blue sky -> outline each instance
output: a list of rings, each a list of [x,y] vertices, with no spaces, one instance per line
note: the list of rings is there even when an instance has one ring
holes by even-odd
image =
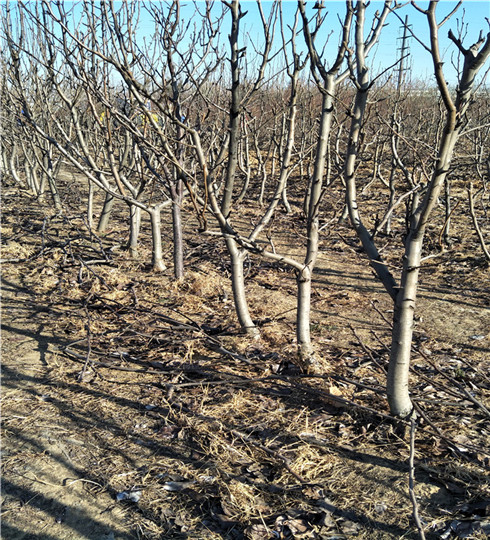
[[[456,49],[454,44],[446,37],[450,28],[457,35],[457,20],[461,21],[464,12],[464,20],[467,30],[467,34],[464,44],[468,46],[474,43],[478,38],[481,29],[486,36],[490,29],[484,17],[490,17],[490,2],[486,0],[464,0],[458,11],[440,30],[440,49],[443,56],[446,79],[452,84],[456,84],[456,72],[451,65],[451,58],[455,59]],[[401,42],[400,38],[402,33],[400,20],[392,13],[387,20],[387,25],[383,30],[378,46],[373,50],[368,61],[372,74],[378,73],[395,62]],[[409,41],[411,57],[409,61],[412,77],[430,83],[435,82],[430,54],[413,38]],[[325,24],[327,31],[323,37],[324,40],[328,31],[335,30],[335,34],[330,38],[333,52],[338,42],[339,31],[338,14],[342,16],[345,12],[345,2],[325,0],[325,9],[328,13]],[[426,17],[412,6],[409,5],[396,11],[403,20],[407,14],[412,29],[423,42],[429,44],[429,33]],[[440,0],[437,8],[438,20],[442,20],[457,4],[457,2]],[[252,23],[254,15],[254,2],[245,0],[243,9],[249,9],[249,14],[244,19],[244,24],[252,28],[260,23],[258,19]],[[366,32],[368,31],[375,11],[382,8],[383,2],[373,1],[368,7],[366,14]],[[293,21],[297,3],[293,1],[283,1],[283,11],[285,18]],[[421,1],[416,4],[424,10],[428,7],[428,1]],[[311,1],[306,3],[310,11],[315,2]],[[272,3],[263,2],[264,7]],[[318,35],[319,43],[322,37]]]
[[[464,44],[468,46],[474,43],[478,38],[481,29],[486,36],[490,29],[484,17],[490,17],[490,2],[486,0],[464,0],[458,11],[440,30],[440,49],[445,63],[444,68],[447,81],[452,85],[456,84],[456,72],[450,62],[456,59],[456,46],[446,38],[450,28],[457,36],[458,24],[463,18],[467,32]],[[368,62],[373,76],[396,61],[402,32],[400,20],[392,13],[388,18],[387,25],[383,30],[379,44],[372,52]],[[409,61],[412,79],[425,81],[428,85],[435,82],[430,55],[413,37],[409,42],[411,55]],[[324,0],[325,10],[328,14],[325,23],[325,32],[317,37],[320,44],[332,30],[334,32],[330,38],[326,51],[333,55],[340,35],[338,16],[345,14],[345,1]],[[241,21],[242,29],[246,30],[253,41],[258,44],[261,39],[261,24],[255,0],[242,0],[242,9],[249,12]],[[428,26],[426,18],[410,4],[396,11],[404,19],[407,14],[413,30],[422,41],[428,43]],[[297,5],[296,0],[282,0],[284,20],[292,24]],[[456,6],[457,2],[448,0],[440,0],[437,8],[438,20],[441,20]],[[374,0],[368,7],[366,21],[366,32],[368,31],[374,12],[382,7],[383,2]],[[191,17],[195,10],[193,2],[181,1],[181,17],[185,19]],[[227,36],[230,30],[231,17],[227,15],[224,20],[221,31],[223,44],[227,46]],[[141,26],[142,34],[148,37],[154,30],[142,11]],[[262,4],[265,14],[269,12],[272,2],[263,0]],[[313,14],[314,0],[310,0],[307,4],[307,13]],[[423,9],[428,8],[428,1],[420,1],[416,4]],[[298,36],[298,47],[303,47],[302,36]],[[220,2],[215,3],[221,7]]]
[[[464,45],[469,46],[477,40],[481,29],[485,36],[490,30],[485,18],[490,18],[490,2],[486,0],[464,0],[458,11],[440,30],[440,47],[443,57],[446,80],[452,85],[456,84],[456,72],[451,63],[457,56],[457,50],[453,43],[448,40],[447,35],[449,28],[458,35],[458,24],[464,19],[466,34]],[[373,76],[384,70],[396,61],[400,45],[401,27],[400,21],[394,14],[390,14],[378,45],[374,48],[367,62]],[[325,10],[328,14],[324,23],[324,31],[319,33],[317,41],[319,46],[324,42],[328,35],[332,33],[326,48],[326,57],[331,58],[335,53],[340,34],[340,27],[338,16],[342,17],[345,12],[345,2],[336,0],[324,0]],[[413,38],[409,42],[411,55],[408,63],[412,79],[425,81],[429,85],[435,82],[430,54]],[[256,45],[261,42],[261,23],[255,0],[242,0],[242,9],[249,12],[241,21],[241,28],[247,32],[249,37]],[[409,4],[396,11],[403,20],[407,14],[412,29],[423,42],[428,43],[428,26],[426,17]],[[138,31],[138,39],[144,37],[150,41],[155,31],[154,24],[145,9],[141,9],[141,16]],[[282,6],[285,23],[293,24],[297,4],[296,0],[282,0]],[[438,20],[442,20],[458,3],[450,0],[439,0],[437,8]],[[181,0],[181,18],[188,21],[195,13],[195,4],[191,1]],[[368,7],[366,15],[366,34],[369,29],[375,11],[382,8],[383,2],[375,0]],[[230,30],[231,16],[227,13],[220,29],[222,45],[228,47],[227,37]],[[66,9],[74,7],[75,20],[79,3],[66,0],[64,4]],[[272,5],[272,1],[262,0],[263,11],[267,15]],[[306,5],[308,14],[317,13],[312,9],[316,0],[309,0]],[[301,34],[297,39],[297,48],[306,50]],[[430,2],[421,0],[416,4],[425,10]],[[152,4],[165,6],[170,3],[153,0]],[[215,0],[216,9],[221,10],[222,2]],[[279,33],[276,37],[278,47],[281,43]],[[121,4],[116,0],[115,4],[116,8]],[[145,5],[141,0],[140,6]]]

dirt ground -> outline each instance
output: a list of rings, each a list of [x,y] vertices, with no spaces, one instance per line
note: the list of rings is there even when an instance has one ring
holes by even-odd
[[[141,261],[132,261],[122,248],[124,237],[117,227],[102,238],[89,233],[77,213],[57,215],[12,187],[3,192],[2,287],[2,538],[7,539],[242,539],[388,539],[417,538],[408,491],[408,427],[389,417],[384,391],[391,306],[346,227],[324,234],[313,294],[312,333],[326,372],[323,376],[306,376],[295,365],[294,319],[295,281],[292,273],[268,262],[251,259],[248,281],[251,308],[263,334],[259,341],[240,335],[234,317],[224,249],[210,237],[196,238],[192,224],[187,224],[187,276],[180,282],[148,271],[148,248],[142,249]],[[475,251],[469,258],[461,246],[423,266],[410,387],[422,415],[416,434],[416,496],[428,538],[485,538],[490,535],[489,438],[490,288],[487,269]],[[292,231],[276,238],[276,249],[291,249]]]

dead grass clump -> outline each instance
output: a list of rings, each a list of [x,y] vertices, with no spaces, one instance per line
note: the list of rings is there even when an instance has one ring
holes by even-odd
[[[224,294],[223,293],[224,289],[222,281],[223,281],[223,277],[217,273],[215,269],[208,264],[201,264],[199,267],[199,271],[192,270],[188,271],[182,281],[178,285],[181,292],[189,293],[204,299],[210,300]]]
[[[261,510],[266,511],[269,509],[262,498],[258,488],[242,481],[233,479],[221,486],[221,505],[226,515],[232,520],[239,520],[244,523],[249,524],[253,520],[262,516]]]
[[[29,283],[29,284],[37,294],[44,294],[52,292],[56,288],[59,283],[59,277],[53,268],[49,266],[44,266],[40,268],[36,268],[29,273],[23,276],[24,283]]]
[[[10,240],[6,245],[2,245],[1,251],[3,259],[15,259],[19,258],[22,259],[30,257],[34,251],[31,246],[14,241]],[[8,234],[3,232],[2,232],[2,234]]]
[[[220,431],[219,427],[214,426],[214,429],[205,429],[199,430],[199,435],[194,439],[200,442],[200,448],[209,457],[219,461],[220,465],[219,470],[224,482],[226,483],[225,477],[236,475],[240,463],[249,463],[254,461],[252,449],[238,442],[236,437],[230,436],[227,430]]]
[[[275,319],[276,317],[286,315],[292,318],[295,318],[296,298],[278,290],[274,290],[266,289],[255,284],[250,284],[249,288],[250,292],[247,296],[252,314],[254,318],[263,319]]]
[[[380,508],[383,508],[382,514],[390,513],[394,525],[404,528],[408,527],[408,518],[411,513],[411,505],[408,494],[406,475],[401,471],[387,467],[375,467],[367,463],[362,466],[358,465],[348,466],[348,462],[339,460],[332,469],[332,473],[328,480],[328,489],[344,500],[346,507],[361,510],[369,519],[376,520],[380,518]]]
[[[128,275],[127,268],[118,266],[116,267],[101,265],[94,265],[93,268],[95,273],[94,277],[98,277],[103,280],[104,286],[121,290],[127,289],[132,283],[132,281]]]
[[[313,482],[323,482],[331,476],[331,472],[335,462],[330,455],[323,450],[307,444],[304,444],[295,449],[295,456],[291,461],[289,465],[290,469],[300,476],[306,481]],[[278,481],[281,483],[290,481],[290,475],[285,473]]]
[[[293,329],[287,323],[276,321],[272,321],[272,322],[265,324],[261,327],[261,337],[266,347],[275,352],[281,352],[281,354],[288,354],[295,353],[296,348],[293,342],[295,338]]]

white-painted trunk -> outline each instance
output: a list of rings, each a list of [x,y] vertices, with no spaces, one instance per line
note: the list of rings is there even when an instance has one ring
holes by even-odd
[[[132,258],[136,259],[138,256],[138,244],[141,222],[141,208],[131,204],[130,209],[130,230],[128,246],[129,253]]]
[[[159,207],[154,207],[149,212],[151,221],[152,241],[152,268],[154,272],[162,272],[166,270],[166,266],[163,261],[162,241],[161,234],[161,212]]]
[[[297,305],[296,330],[298,353],[301,365],[308,370],[313,360],[314,351],[312,345],[310,332],[311,310],[311,287],[312,273],[309,267],[305,266],[303,270],[297,274]]]
[[[250,335],[259,336],[260,332],[252,320],[246,296],[244,270],[244,261],[247,254],[246,250],[240,250],[233,238],[226,238],[226,242],[230,256],[231,264],[231,281],[235,307],[238,320],[242,331]]]

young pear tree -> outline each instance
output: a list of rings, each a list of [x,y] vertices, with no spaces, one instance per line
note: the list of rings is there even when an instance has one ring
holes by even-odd
[[[439,29],[449,21],[462,2],[438,23],[436,16],[437,1],[431,1],[427,10],[422,9],[412,2],[413,6],[426,16],[430,34],[430,45],[422,44],[432,59],[437,86],[444,106],[443,128],[439,133],[439,139],[428,184],[413,197],[408,224],[408,234],[404,240],[401,276],[398,283],[380,254],[374,237],[367,229],[362,219],[357,197],[356,161],[359,153],[360,138],[366,107],[368,93],[372,85],[367,65],[363,35],[366,3],[360,0],[356,6],[355,59],[351,58],[351,69],[357,90],[353,108],[349,140],[344,168],[344,178],[346,185],[346,201],[352,225],[356,232],[375,272],[394,302],[393,327],[387,381],[387,392],[391,413],[396,416],[404,418],[412,414],[413,406],[410,398],[408,382],[417,291],[426,230],[446,179],[457,142],[464,131],[469,108],[473,98],[477,76],[490,56],[490,32],[485,38],[482,33],[468,49],[450,30],[448,35],[464,59],[464,64],[459,76],[458,86],[453,96],[445,79],[439,45]]]

